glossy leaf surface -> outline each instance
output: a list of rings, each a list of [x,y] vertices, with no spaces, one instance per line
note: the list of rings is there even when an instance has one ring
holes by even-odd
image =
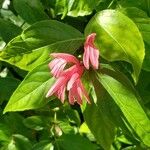
[[[121,81],[118,81],[112,77],[105,74],[98,74],[98,77],[100,82],[104,87],[110,95],[121,110],[127,120],[133,129],[143,142],[145,145],[150,146],[149,137],[150,139],[150,128],[148,124],[150,123],[150,121],[139,102],[140,100],[136,93],[132,90],[132,86],[131,88],[129,83],[129,86],[128,83],[124,81],[121,84]]]
[[[133,75],[135,82],[137,82],[138,78],[142,65],[145,53],[143,40],[141,35],[138,29],[131,19],[130,19],[121,13],[117,11],[113,10],[104,10],[104,11],[97,13],[90,21],[87,26],[85,30],[85,34],[87,35],[93,32],[97,34],[95,43],[97,47],[100,51],[101,56],[107,60],[110,61],[116,61],[120,60],[122,61],[126,61],[132,64],[134,72]]]
[[[68,25],[66,25],[60,22],[52,20],[51,21],[47,20],[47,21],[38,22],[27,29],[19,36],[13,39],[0,54],[0,59],[16,66],[22,69],[27,70],[31,70],[45,61],[49,58],[49,54],[53,52],[67,52],[71,53],[75,52],[75,50],[79,48],[82,43],[84,39],[82,35],[79,31]]]
[[[48,90],[54,81],[54,78],[51,77],[50,74],[48,66],[48,62],[44,64],[39,66],[29,73],[24,80],[19,86],[13,94],[10,99],[8,103],[5,108],[4,112],[13,111],[21,111],[31,109],[35,109],[41,107],[47,103],[48,101],[48,99],[46,99],[46,95],[48,91]],[[53,99],[53,97],[49,98],[52,99]]]

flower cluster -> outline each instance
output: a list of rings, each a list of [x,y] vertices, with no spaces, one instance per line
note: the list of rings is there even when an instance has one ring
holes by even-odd
[[[84,96],[87,102],[90,103],[90,99],[89,99],[87,91],[85,89],[81,80],[81,78],[84,72],[85,68],[89,70],[90,64],[90,62],[94,69],[98,69],[99,61],[98,62],[99,56],[99,50],[95,47],[94,42],[94,40],[96,35],[95,33],[91,33],[86,39],[84,46],[83,63],[77,59],[77,58],[72,55],[64,53],[52,53],[51,56],[55,58],[49,63],[49,67],[53,76],[57,79],[56,81],[50,89],[47,94],[46,97],[48,97],[54,94],[55,95],[60,99],[62,103],[64,102],[65,98],[65,92],[68,91],[68,96],[69,102],[70,104],[74,104],[76,101],[78,104],[82,104],[82,97]],[[65,67],[69,64],[71,66],[68,68]]]

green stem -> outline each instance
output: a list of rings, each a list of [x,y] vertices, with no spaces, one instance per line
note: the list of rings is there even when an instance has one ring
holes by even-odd
[[[112,0],[108,6],[107,8],[110,9],[108,8],[112,8],[111,7],[115,1],[116,0]]]

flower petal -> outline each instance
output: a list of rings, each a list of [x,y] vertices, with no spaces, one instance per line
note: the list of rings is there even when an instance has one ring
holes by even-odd
[[[76,73],[74,74],[73,74],[69,81],[67,85],[67,90],[69,91],[72,87],[74,83],[77,79],[78,77],[79,79],[79,75],[80,74]]]
[[[62,103],[64,103],[65,97],[65,93],[66,87],[64,85],[61,90],[61,98],[60,98]]]
[[[78,72],[79,69],[77,65],[73,65],[73,66],[67,69],[62,72],[61,76],[67,76],[69,79],[74,73]]]
[[[56,75],[56,78],[58,78],[62,73],[66,65],[67,64],[62,64],[59,69],[59,70]]]
[[[97,48],[95,51],[95,56],[94,54],[95,58],[95,69],[98,69],[99,65],[99,50]]]
[[[69,92],[68,99],[69,97],[69,103],[72,105],[76,102],[81,105],[82,103],[82,96],[84,95],[87,101],[90,103],[90,101],[87,94],[85,89],[84,88],[80,79],[83,73],[84,69],[83,63],[79,61],[73,56],[69,54],[61,53],[53,53],[50,55],[56,58],[50,63],[49,64],[49,68],[51,69],[51,73],[58,79],[56,81],[49,90],[46,96],[47,97],[48,97],[54,94],[60,99],[63,104],[65,99],[65,95],[66,87]],[[87,46],[83,47],[85,48],[85,53],[84,57],[86,61],[85,63],[88,65],[85,65],[89,68],[90,55],[89,48],[90,48],[88,44]],[[75,63],[69,68],[64,70],[65,67],[68,62],[71,63]],[[93,60],[90,62],[94,63],[94,61],[93,59],[98,57],[94,52],[91,60]]]
[[[94,69],[98,69],[99,63],[99,59],[98,61],[99,57],[99,50],[95,48],[91,47],[90,48],[90,61]]]
[[[69,96],[69,102],[72,106],[74,103],[73,90],[75,89],[70,89],[69,94],[68,98]]]
[[[89,35],[88,35],[85,42],[84,47],[83,62],[86,69],[89,69],[89,63],[91,62],[92,65],[94,69],[98,69],[99,63],[98,59],[99,57],[99,50],[95,47],[94,42],[96,34],[97,33],[93,33]]]
[[[56,96],[60,99],[62,103],[64,103],[65,97],[65,89],[66,89],[64,85],[63,84],[57,92],[56,91]]]
[[[72,63],[79,64],[79,63],[78,59],[74,56],[69,54],[63,53],[53,53],[50,55],[56,58],[61,58],[67,61],[68,63]]]
[[[61,59],[56,58],[49,63],[49,68],[52,69],[54,68],[52,67],[56,67],[55,66],[59,61]]]
[[[54,65],[51,71],[51,72],[53,75],[53,76],[57,78],[58,76],[59,78],[59,76],[63,70],[66,65],[66,61],[65,61],[61,59],[60,58],[58,62],[57,60],[57,64],[55,64],[55,67]],[[53,64],[52,63],[52,65],[53,65]]]
[[[59,90],[59,89],[62,85],[66,85],[67,80],[66,79],[63,75],[62,77],[58,78],[56,82],[54,84],[50,89],[47,94],[46,97],[48,97],[52,95],[57,91]]]
[[[77,91],[76,96],[77,103],[81,105],[82,103],[82,91],[80,87],[77,87]]]
[[[82,83],[80,79],[78,82],[78,86],[81,88],[82,92],[83,93],[85,97],[87,102],[90,104],[90,99],[87,92]]]
[[[86,40],[85,45],[89,45],[93,47],[94,46],[94,42],[96,35],[96,33],[91,33],[91,34],[87,36]]]
[[[86,69],[89,69],[89,59],[90,55],[89,46],[87,46],[85,47],[84,48],[83,61],[83,63]]]

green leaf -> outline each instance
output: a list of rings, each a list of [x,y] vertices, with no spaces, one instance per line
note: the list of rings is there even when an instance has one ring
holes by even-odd
[[[52,20],[48,20],[46,21],[42,21],[37,23],[33,25],[27,29],[19,36],[13,39],[0,54],[0,59],[16,66],[22,69],[27,70],[31,70],[40,64],[44,62],[49,58],[49,54],[53,52],[65,52],[72,53],[77,49],[80,47],[84,40],[83,36],[79,31],[72,27],[63,23],[56,21]]]
[[[134,7],[131,7],[127,8],[120,9],[118,10],[122,12],[126,15],[132,19],[136,24],[139,29],[140,33],[141,32],[145,45],[145,56],[142,68],[147,71],[150,71],[150,60],[149,62],[150,54],[150,17],[148,17],[146,13],[140,9]]]
[[[27,28],[27,25],[29,28],[30,25],[29,24],[24,22],[24,21],[20,16],[16,16],[11,10],[7,9],[1,9],[1,17],[5,20],[7,20],[18,26],[22,28],[22,29]]]
[[[150,89],[149,91],[150,87],[150,77],[149,79],[150,75],[150,72],[145,72],[147,71],[142,70],[141,75],[140,73],[139,81],[136,87],[136,89],[137,89],[139,93],[142,98],[142,100],[146,107],[150,106],[146,104],[150,103]]]
[[[96,140],[105,150],[110,149],[112,143],[114,139],[115,133],[115,129],[116,125],[115,123],[114,125],[115,120],[111,111],[112,108],[108,106],[111,105],[108,103],[112,100],[111,99],[106,92],[106,90],[102,87],[95,77],[93,72],[90,77],[92,81],[91,90],[90,94],[90,98],[92,103],[91,105],[86,104],[86,108],[83,113],[85,121],[96,139]],[[101,70],[103,67],[101,63],[101,65]],[[119,114],[118,111],[117,114]]]
[[[97,34],[95,43],[97,47],[100,51],[101,56],[107,60],[110,61],[117,61],[119,60],[128,62],[132,64],[134,71],[133,76],[136,83],[138,79],[144,57],[145,52],[144,51],[144,45],[142,37],[137,27],[133,22],[133,21],[121,13],[117,11],[113,10],[104,10],[104,11],[97,13],[90,21],[86,27],[85,32],[86,36],[87,35],[93,32]]]
[[[136,7],[143,10],[150,16],[150,0],[138,0],[134,1],[128,0],[122,0],[117,4],[120,4],[118,5],[126,8],[127,7]]]
[[[7,77],[5,78],[0,78],[0,102],[5,101],[3,100],[8,100],[12,94],[19,84],[20,83],[19,80],[18,80],[14,78]]]
[[[73,133],[75,133],[75,128],[74,127],[70,125],[69,121],[65,120],[66,121],[59,121],[57,126],[56,124],[55,126],[55,130],[54,131],[57,136],[59,136],[63,133],[62,132],[66,134]]]
[[[56,143],[59,147],[60,149],[65,150],[70,150],[70,148],[73,150],[80,150],[78,149],[82,150],[86,149],[87,150],[96,150],[97,148],[97,146],[92,143],[87,139],[86,138],[81,136],[82,135],[76,134],[77,135],[71,134],[63,134],[56,142]]]
[[[130,141],[127,139],[126,138],[124,135],[120,135],[122,136],[117,137],[117,140],[120,142],[132,145],[131,141]]]
[[[150,43],[147,45],[146,43],[145,46],[146,51],[145,52],[145,56],[142,68],[143,70],[148,71],[150,72],[150,60],[149,62],[150,54]]]
[[[2,143],[8,143],[10,141],[10,137],[11,135],[8,127],[4,124],[0,123],[0,143],[4,142]]]
[[[103,148],[107,150],[111,148],[110,147],[114,139],[114,135],[115,135],[114,129],[115,129],[113,124],[110,121],[106,113],[105,114],[101,108],[100,103],[97,105],[93,103],[91,105],[87,105],[87,106],[84,112],[84,118],[89,128],[93,134],[97,141]]]
[[[24,20],[30,24],[35,23],[35,22],[48,19],[48,17],[44,11],[44,9],[40,1],[40,0],[14,0],[13,3],[14,7],[17,12]]]
[[[114,127],[118,127],[119,131],[121,128],[121,131],[125,136],[135,144],[137,144],[137,139],[139,139],[136,134],[132,129],[130,125],[125,118],[122,112],[115,102],[114,102],[112,98],[101,84],[98,78],[93,75],[95,74],[91,74],[91,77],[94,88],[91,93],[94,103],[96,103],[96,105],[94,104],[98,111],[100,111],[103,115],[105,120],[108,120],[109,124],[111,128],[108,129],[110,129]],[[104,74],[108,74],[119,80],[124,81],[131,89],[131,85],[127,78],[120,72],[117,70],[116,70],[109,65],[105,64],[101,64],[101,67],[100,71]],[[109,140],[102,141],[98,141],[102,143],[99,144],[103,144],[107,146],[108,146],[106,142],[110,142],[111,141],[111,137]],[[106,132],[108,135],[110,134]],[[97,132],[94,133],[97,134]],[[111,135],[113,136],[113,134]],[[113,137],[112,138],[113,141]],[[106,137],[106,134],[105,135]]]
[[[44,106],[48,101],[53,99],[53,97],[49,97],[51,98],[47,100],[46,95],[49,89],[54,81],[54,78],[51,77],[50,74],[48,66],[48,62],[45,63],[37,67],[30,72],[18,87],[11,97],[9,101],[4,110],[4,114],[5,113],[9,111],[21,111],[31,109],[35,109]]]
[[[31,129],[37,130],[38,131],[43,130],[45,125],[44,126],[44,122],[42,118],[43,117],[37,116],[33,116],[29,117],[25,119],[24,120],[23,122],[25,126]]]
[[[143,109],[140,103],[139,102],[139,96],[135,92],[130,84],[128,84],[127,80],[123,79],[123,77],[120,78],[119,81],[116,79],[108,75],[100,73],[98,73],[98,79],[99,81],[107,91],[113,99],[120,109],[124,115],[126,119],[132,128],[143,142],[145,145],[150,146],[150,140],[149,142],[150,136],[150,125],[149,127],[150,121]]]
[[[41,141],[33,146],[32,149],[33,150],[53,150],[53,146],[51,142],[50,144],[50,141],[47,140],[43,141],[45,140]]]
[[[64,110],[64,112],[70,122],[73,123],[77,124],[77,126],[80,126],[81,122],[79,114],[77,111],[78,110],[74,110],[69,106],[67,106],[63,108]]]
[[[17,133],[31,138],[32,137],[31,130],[26,128],[23,124],[23,120],[24,118],[20,115],[17,113],[9,113],[9,114],[1,116],[0,129],[0,141],[5,141],[8,145],[8,143],[11,139],[11,136],[17,132]]]
[[[32,148],[32,146],[30,142],[27,138],[22,135],[16,134],[14,134],[11,141],[8,146],[8,150],[31,150]]]
[[[91,132],[89,128],[85,122],[82,122],[84,123],[80,126],[79,133],[83,134],[87,134],[86,135],[90,141],[96,141],[95,137],[94,136]]]
[[[97,12],[100,11],[107,9],[115,9],[117,2],[118,1],[112,0],[100,0],[99,4],[97,5],[96,10]]]
[[[6,20],[4,20],[0,18],[0,38],[1,36],[3,40],[7,43],[13,38],[20,34],[22,31],[22,29],[21,28]]]
[[[62,14],[62,18],[63,18],[67,15],[68,16],[76,17],[81,16],[90,15],[96,6],[99,2],[99,0],[98,1],[84,0],[58,0],[58,2],[57,0],[55,4],[55,8],[54,10],[56,15]]]

